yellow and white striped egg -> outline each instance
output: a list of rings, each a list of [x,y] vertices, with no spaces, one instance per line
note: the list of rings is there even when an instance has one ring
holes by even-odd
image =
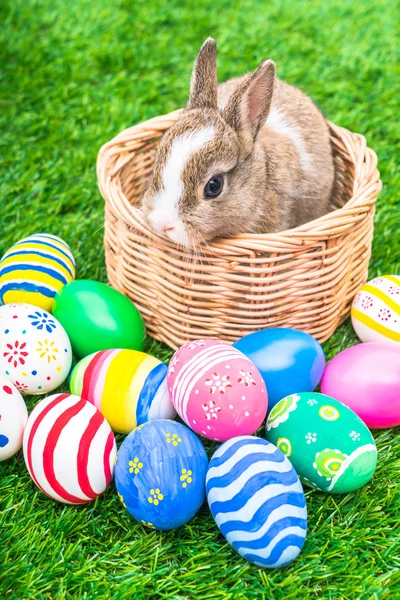
[[[400,345],[400,276],[392,275],[385,275],[371,280],[360,289],[353,302],[351,312],[352,324],[360,340],[364,342],[380,342]]]
[[[27,237],[14,244],[4,255],[0,262],[0,304],[25,303],[39,307],[50,312],[52,311],[55,296],[65,284],[72,282],[75,278],[75,262],[70,247],[59,237],[43,233],[39,233]]]

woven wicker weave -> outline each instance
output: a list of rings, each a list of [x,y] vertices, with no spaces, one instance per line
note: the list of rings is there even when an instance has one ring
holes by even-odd
[[[186,341],[202,337],[211,337],[234,341],[245,334],[265,327],[286,326],[307,331],[321,341],[326,340],[347,316],[355,293],[366,280],[371,250],[375,204],[381,185],[375,153],[367,147],[364,137],[331,124],[331,136],[338,176],[334,199],[335,211],[317,220],[289,231],[267,235],[244,234],[233,239],[221,240],[201,248],[201,255],[195,256],[149,230],[138,208],[145,183],[151,171],[157,139],[176,121],[178,111],[128,128],[100,149],[97,166],[100,190],[105,200],[105,242],[107,271],[110,283],[132,299],[143,315],[150,335],[176,349]]]

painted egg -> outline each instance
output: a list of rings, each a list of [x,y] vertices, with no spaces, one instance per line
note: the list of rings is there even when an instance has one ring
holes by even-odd
[[[167,368],[161,361],[144,353],[132,350],[124,350],[117,349],[97,352],[84,358],[77,364],[72,373],[70,383],[70,389],[72,393],[81,396],[95,405],[97,409],[101,411],[114,431],[126,434],[130,432],[139,425],[149,420],[157,418],[174,418],[176,413],[169,397],[166,378]]]
[[[139,312],[135,306],[128,298],[118,291],[100,282],[87,280],[78,280],[66,286],[56,297],[53,313],[64,327],[71,341],[73,351],[76,358],[82,358],[97,351],[116,348],[131,349],[141,351],[144,345],[145,337],[145,328],[143,320]]]
[[[75,261],[70,247],[60,238],[54,235],[38,233],[25,238],[13,245],[5,254],[0,262],[0,304],[17,303],[29,303],[51,312],[53,307],[55,294],[66,284],[74,280],[75,276]]]
[[[170,362],[167,379],[169,392],[176,411],[185,423],[197,433],[216,441],[223,441],[238,435],[254,433],[265,419],[268,403],[264,381],[255,365],[242,353],[228,344],[217,340],[208,339],[186,343],[175,353]]]
[[[301,393],[288,396],[275,405],[268,418],[266,428],[267,439],[278,447],[289,459],[303,482],[322,491],[337,493],[351,492],[365,485],[373,476],[377,461],[377,449],[372,435],[361,419],[348,407],[327,395],[316,393]]]
[[[321,391],[337,399],[350,407],[365,423],[370,429],[393,427],[400,425],[400,347],[386,344],[374,343],[364,343],[348,348],[337,355],[328,363],[321,382]]]
[[[6,460],[15,454],[21,448],[22,444],[23,434],[28,417],[27,409],[24,401],[21,395],[14,385],[4,376],[0,374],[0,461]]]
[[[280,450],[266,440],[251,436],[240,436],[227,441],[218,448],[211,459],[206,479],[207,500],[214,519],[221,532],[232,547],[244,558],[260,567],[271,568],[281,567],[293,561],[301,551],[305,541],[307,529],[307,510],[304,492],[297,475],[290,462]]]
[[[268,402],[269,410],[280,400],[288,394],[301,391],[313,391],[320,382],[325,366],[325,356],[322,347],[316,339],[303,331],[287,328],[271,328],[252,333],[238,340],[234,345],[250,359],[259,370],[265,382],[268,393]]]
[[[35,407],[29,417],[23,437],[23,447],[25,462],[31,477],[40,490],[53,499],[66,504],[83,504],[91,501],[104,492],[112,479],[116,450],[114,435],[104,417],[92,404],[74,395],[66,394],[55,394],[40,401]]]
[[[352,324],[358,337],[364,342],[380,342],[400,345],[400,276],[388,275],[375,278],[362,287],[354,299],[351,311]]]
[[[117,456],[115,471],[115,482],[119,498],[130,514],[143,525],[160,530],[169,530],[183,525],[197,513],[205,498],[205,482],[208,460],[204,447],[192,431],[183,425],[174,421],[163,419],[157,419],[141,425],[127,436],[121,446]]]
[[[0,373],[10,379],[23,394],[44,394],[57,388],[67,377],[71,368],[72,354],[71,347],[67,334],[56,318],[46,311],[35,306],[24,304],[8,304],[0,307]]]

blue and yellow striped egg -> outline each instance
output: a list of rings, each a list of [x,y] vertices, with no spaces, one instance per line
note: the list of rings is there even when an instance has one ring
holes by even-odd
[[[366,284],[360,289],[353,302],[351,312],[352,323],[356,333],[362,342],[379,342],[400,345],[400,276],[392,275],[385,275],[373,279]]]
[[[70,381],[71,393],[80,396],[89,401],[101,412],[115,432],[126,434],[145,422],[153,419],[164,418],[173,418],[176,414],[169,396],[166,379],[167,367],[158,359],[140,351],[124,349],[111,349],[97,352],[82,359],[73,370]]]
[[[208,463],[206,451],[200,441],[192,431],[184,425],[168,419],[156,419],[143,424],[129,434],[123,442],[118,453],[115,469],[115,481],[118,495],[123,505],[134,518],[145,526],[160,530],[169,530],[181,526],[191,519],[201,507],[205,497],[205,480]]]
[[[75,261],[71,249],[61,238],[49,234],[39,233],[27,237],[14,244],[4,255],[0,262],[0,304],[25,303],[37,306],[51,313],[55,296],[65,284],[72,282],[75,278]]]
[[[242,556],[250,562],[265,568],[282,567],[295,559],[303,547],[307,530],[307,513],[305,496],[299,479],[292,465],[280,449],[265,440],[252,436],[239,436],[223,443],[214,454],[210,462],[206,480],[206,488],[207,500],[214,519],[221,532],[232,547]]]

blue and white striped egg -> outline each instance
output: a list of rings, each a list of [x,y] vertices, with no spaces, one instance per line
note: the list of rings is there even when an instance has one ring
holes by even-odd
[[[305,496],[301,484],[295,471],[286,456],[277,447],[265,440],[252,436],[239,436],[231,439],[220,446],[211,459],[206,479],[206,491],[209,507],[219,529],[231,546],[248,561],[263,568],[275,568],[284,566],[293,561],[301,551],[305,541],[307,529],[307,512]]]

